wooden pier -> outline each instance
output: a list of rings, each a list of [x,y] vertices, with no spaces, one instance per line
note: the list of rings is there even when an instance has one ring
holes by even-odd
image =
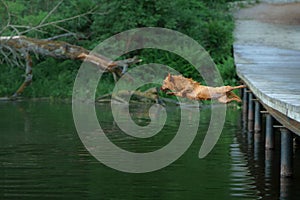
[[[265,149],[275,149],[274,144],[273,121],[280,122],[281,138],[281,176],[288,177],[292,175],[292,158],[293,136],[300,135],[300,11],[300,3],[278,4],[264,4],[262,3],[246,9],[242,9],[236,13],[236,26],[235,33],[234,54],[236,69],[238,75],[248,88],[244,90],[243,95],[244,104],[243,107],[243,118],[248,134],[252,134],[252,132],[265,132]],[[263,114],[267,114],[265,120],[266,126],[261,126],[262,121],[261,118]],[[264,131],[261,127],[266,127]]]

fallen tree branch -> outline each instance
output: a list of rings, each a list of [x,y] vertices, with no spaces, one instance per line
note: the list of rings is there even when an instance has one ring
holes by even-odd
[[[117,75],[120,77],[125,73],[128,66],[137,63],[141,61],[135,57],[123,60],[113,61],[99,54],[92,53],[88,50],[80,46],[70,44],[66,42],[60,41],[45,40],[26,37],[27,36],[15,36],[9,37],[0,37],[0,53],[4,56],[5,60],[10,60],[9,56],[13,56],[13,64],[22,65],[20,62],[20,55],[26,55],[26,71],[28,68],[30,62],[31,64],[31,59],[27,56],[31,53],[38,55],[48,56],[59,59],[65,59],[80,60],[91,63],[99,68],[105,72],[109,72],[114,74],[115,79]],[[20,95],[24,91],[25,87],[29,85],[32,80],[23,83],[23,84],[13,96]],[[29,76],[29,73],[32,77],[32,72],[28,73],[27,70],[25,76]],[[9,53],[8,57],[7,53]]]
[[[27,53],[25,58],[26,62],[26,66],[25,75],[24,74],[25,78],[25,79],[21,86],[18,89],[12,96],[11,98],[13,99],[17,98],[20,94],[22,94],[26,87],[30,85],[32,81],[33,74],[32,73],[32,61],[31,57],[29,53]]]
[[[58,59],[62,59],[83,60],[89,62],[98,66],[101,70],[112,72],[116,71],[118,67],[123,67],[142,61],[135,57],[129,59],[117,61],[113,61],[99,54],[90,53],[90,51],[80,46],[70,44],[66,42],[60,41],[45,40],[32,38],[29,38],[25,36],[15,36],[11,37],[0,37],[0,48],[9,49],[15,54],[27,52],[41,55],[53,57]]]

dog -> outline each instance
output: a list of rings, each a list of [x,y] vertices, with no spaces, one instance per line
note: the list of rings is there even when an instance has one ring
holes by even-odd
[[[171,90],[171,92],[167,92],[168,93],[167,94],[190,99],[193,100],[208,100],[215,99],[222,103],[228,103],[232,101],[233,101],[241,102],[241,100],[237,95],[232,92],[232,90],[246,87],[245,85],[233,86],[212,87],[200,85],[199,83],[191,79],[183,77],[184,76],[178,75],[174,75],[168,74],[166,78],[164,79],[163,84],[161,88],[162,91],[166,91]]]

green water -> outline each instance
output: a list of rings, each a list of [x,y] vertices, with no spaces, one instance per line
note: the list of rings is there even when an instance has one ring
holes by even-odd
[[[240,111],[233,107],[228,107],[225,126],[220,139],[211,153],[204,159],[198,159],[198,153],[210,120],[210,108],[203,108],[200,113],[200,124],[198,133],[193,143],[184,155],[167,167],[157,171],[143,174],[132,174],[117,171],[102,164],[89,154],[81,142],[75,128],[72,116],[71,104],[40,102],[1,102],[0,107],[0,199],[150,199],[250,199],[257,199],[268,196],[271,200],[279,195],[279,186],[275,179],[265,176],[265,165],[255,164],[255,159],[245,149],[246,144],[241,128]],[[144,151],[152,151],[167,143],[176,133],[178,126],[177,116],[180,108],[174,107],[168,108],[172,117],[163,134],[159,134],[149,141],[131,140],[122,132],[118,128],[113,122],[109,104],[105,105],[97,105],[98,118],[103,129],[110,139],[123,148],[131,150],[140,149]],[[134,120],[139,124],[145,125],[150,122],[144,105],[132,105],[131,112]],[[259,163],[263,163],[263,159],[259,158]]]

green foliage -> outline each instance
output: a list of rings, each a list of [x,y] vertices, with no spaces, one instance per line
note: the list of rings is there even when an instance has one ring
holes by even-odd
[[[11,67],[3,64],[1,65],[0,66],[1,71],[0,76],[0,96],[9,96],[13,94],[18,88],[22,83],[24,81],[24,77],[21,76],[24,74],[24,70],[20,69],[21,68]]]
[[[140,64],[155,63],[156,63],[168,66],[174,69],[182,74],[183,76],[192,78],[200,82],[202,81],[201,75],[199,73],[190,63],[178,55],[177,55],[173,53],[161,50],[155,49],[145,49],[139,52],[140,58],[144,61]]]
[[[79,39],[74,37],[62,38],[59,40],[64,40],[70,43],[79,45],[89,49],[93,48],[105,39],[117,33],[134,28],[141,27],[163,27],[179,31],[191,37],[201,44],[210,54],[217,65],[224,80],[225,84],[236,84],[236,76],[232,56],[232,46],[233,38],[232,34],[234,26],[232,17],[228,10],[227,4],[228,0],[193,0],[189,1],[181,0],[115,0],[111,1],[103,0],[72,0],[68,1],[52,0],[42,0],[38,1],[32,0],[22,0],[14,1],[4,0],[8,10],[4,6],[0,5],[0,31],[7,23],[8,17],[7,10],[10,14],[10,23],[24,26],[19,29],[24,31],[31,27],[55,21],[64,19],[84,13],[92,9],[94,13],[83,17],[61,23],[54,24],[43,27],[38,32],[34,29],[23,33],[29,37],[46,38],[64,33],[67,30],[80,36]],[[51,58],[40,58],[39,60],[35,60],[33,70],[34,77],[32,85],[25,90],[25,96],[34,97],[48,96],[57,97],[70,97],[74,81],[80,62],[70,61],[55,60]],[[202,81],[200,74],[186,61],[178,56],[171,53],[158,50],[153,50],[146,49],[132,52],[128,56],[137,55],[143,59],[145,63],[161,63],[172,67],[187,77],[190,77],[198,81]],[[0,96],[12,94],[23,81],[21,75],[25,72],[18,68],[11,68],[2,65],[0,77]],[[107,74],[104,81],[100,85],[96,95],[100,95],[110,91],[113,87],[113,80],[111,75]],[[5,35],[16,34],[15,30],[9,28],[0,34]],[[61,3],[53,13],[48,16],[48,14],[60,1]]]
[[[206,1],[189,1],[181,0],[171,1],[173,0],[161,1],[145,0],[141,1],[133,0],[120,0],[102,4],[103,6],[111,9],[108,15],[97,15],[93,16],[93,23],[91,27],[93,37],[101,41],[113,35],[126,30],[139,27],[162,27],[172,29],[186,34],[194,39],[204,46],[205,49],[211,52],[214,59],[218,60],[220,56],[226,55],[230,54],[232,41],[233,40],[232,33],[234,26],[233,20],[229,12],[226,4],[217,2],[206,5]]]
[[[223,79],[224,83],[224,85],[237,85],[236,72],[236,70],[234,64],[234,59],[232,57],[228,56],[226,57],[228,58],[223,58],[222,62],[217,65],[219,71]]]
[[[214,4],[209,1],[189,1],[181,0],[153,1],[149,0],[137,1],[120,0],[102,4],[111,9],[108,15],[100,15],[93,18],[94,22],[91,27],[93,33],[93,37],[101,41],[112,35],[132,28],[141,27],[161,27],[173,29],[186,34],[201,44],[210,54],[216,63],[220,64],[231,54],[233,38],[232,34],[234,26],[233,20],[224,1],[214,1]],[[180,72],[185,76],[199,80],[199,75],[195,68],[177,56],[166,53],[161,54],[159,50],[152,50],[150,54],[148,50],[141,50],[138,55],[146,62],[151,63],[158,63],[167,64]]]

